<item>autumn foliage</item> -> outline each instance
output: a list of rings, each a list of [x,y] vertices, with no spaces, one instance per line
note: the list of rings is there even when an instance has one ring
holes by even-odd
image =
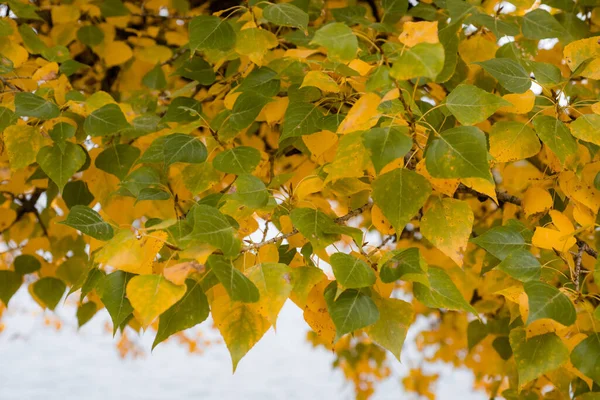
[[[472,370],[478,388],[505,399],[600,399],[600,268],[596,262],[599,239],[595,234],[600,201],[600,6],[599,0],[470,0],[388,0],[366,2],[337,0],[249,1],[221,10],[220,4],[183,0],[28,1],[8,0],[0,8],[0,128],[2,132],[0,229],[3,237],[0,270],[0,314],[23,284],[40,307],[54,310],[67,295],[80,300],[76,315],[81,326],[98,313],[109,312],[115,334],[155,333],[154,346],[210,317],[231,353],[233,368],[275,323],[288,298],[303,311],[312,343],[336,351],[336,364],[355,385],[358,397],[367,399],[401,353],[408,328],[419,318],[425,328],[416,336],[427,362],[441,361]],[[431,386],[437,377],[415,367],[404,381],[405,389],[433,399]]]

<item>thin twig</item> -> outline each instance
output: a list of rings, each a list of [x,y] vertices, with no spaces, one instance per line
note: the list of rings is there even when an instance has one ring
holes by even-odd
[[[257,243],[252,244],[245,246],[241,249],[241,253],[260,248],[267,245],[276,243],[280,241],[288,238],[300,232],[297,228],[293,228],[290,232],[275,237],[268,240]],[[368,210],[372,207],[373,203],[368,203],[358,208],[353,210],[352,210],[345,215],[335,219],[334,222],[338,224],[342,224],[346,222],[350,219]]]

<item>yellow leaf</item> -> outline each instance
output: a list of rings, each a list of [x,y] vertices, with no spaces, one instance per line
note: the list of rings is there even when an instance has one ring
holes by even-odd
[[[327,308],[327,304],[323,294],[330,281],[326,278],[313,287],[308,296],[304,310],[304,319],[315,333],[322,338],[329,348],[333,348],[333,344],[336,336],[336,329]]]
[[[424,21],[416,22],[406,21],[403,26],[403,30],[399,37],[399,41],[409,47],[412,47],[420,43],[433,43],[431,44],[439,43],[438,32],[438,21],[430,22]]]
[[[35,162],[37,154],[43,143],[43,138],[38,128],[30,125],[11,125],[4,130],[3,135],[4,142],[8,155],[11,170],[23,168]]]
[[[233,366],[233,371],[235,371],[239,362],[257,342],[258,342],[271,326],[267,319],[259,312],[259,306],[255,303],[232,302],[222,286],[218,286],[214,289],[215,297],[211,304],[212,317],[217,328],[220,332],[229,350]]]
[[[22,66],[29,58],[29,54],[26,49],[16,43],[8,38],[0,38],[0,54],[12,61],[14,68],[18,68]]]
[[[552,208],[553,202],[551,195],[545,189],[538,187],[532,187],[527,190],[524,196],[522,202],[523,209],[527,217],[537,214],[542,213]]]
[[[238,32],[235,47],[235,49],[240,55],[244,55],[249,57],[251,61],[260,66],[263,64],[263,59],[269,49],[276,47],[279,43],[276,36],[269,31],[257,28],[251,28],[247,29],[244,29]]]
[[[276,330],[276,325],[277,317],[286,300],[289,298],[293,287],[292,280],[292,273],[291,269],[288,265],[281,263],[267,263],[263,262],[248,269],[248,278],[255,284],[259,291],[260,295],[258,303],[259,310],[273,326]]]
[[[329,92],[338,93],[340,90],[337,84],[329,75],[324,73],[320,71],[309,71],[305,76],[302,83],[301,87],[311,86],[316,87],[325,92]]]
[[[367,93],[360,98],[352,107],[338,128],[337,133],[344,134],[351,132],[368,130],[376,124],[379,118],[379,113],[377,109],[381,99],[376,93]]]
[[[572,42],[565,46],[563,51],[564,57],[569,68],[573,71],[583,62],[590,58],[594,59],[581,71],[580,75],[592,79],[600,79],[600,48],[597,37],[591,37]]]
[[[114,237],[109,241],[105,245],[98,253],[96,257],[96,261],[123,271],[139,274],[152,274],[152,264],[158,252],[162,247],[167,237],[166,233],[162,231],[157,231],[153,232],[149,235],[138,238],[129,230],[125,229],[116,233]]]
[[[136,51],[136,58],[144,62],[154,65],[158,63],[164,63],[172,57],[173,52],[168,47],[159,45],[153,45],[146,47],[142,48]]]
[[[365,148],[362,141],[362,132],[355,132],[342,136],[339,143],[334,161],[330,164],[324,167],[328,175],[325,182],[328,183],[343,178],[362,177],[368,161],[368,153]]]
[[[269,102],[266,106],[264,106],[256,120],[259,121],[265,121],[269,124],[273,125],[282,121],[286,110],[289,104],[289,97],[275,97],[273,101]]]
[[[317,158],[333,147],[338,141],[338,135],[332,132],[324,130],[324,131],[317,132],[310,135],[301,136],[304,143],[315,157]]]
[[[544,227],[537,227],[532,238],[532,244],[537,247],[550,250],[554,249],[561,252],[566,252],[576,244],[576,240],[573,236],[574,232],[574,228],[570,220],[559,211],[551,209],[550,214],[555,229]]]
[[[171,282],[176,285],[184,285],[187,278],[191,273],[196,272],[202,273],[205,269],[204,265],[202,265],[196,261],[189,261],[180,263],[167,267],[163,270],[163,274],[165,278]]]
[[[434,178],[430,175],[426,169],[425,160],[421,160],[416,166],[415,171],[426,178],[431,184],[434,190],[440,193],[444,194],[448,196],[453,196],[460,183],[460,179],[450,179]]]
[[[512,103],[512,106],[505,106],[498,109],[498,112],[501,112],[517,114],[525,114],[529,112],[533,109],[535,101],[535,95],[530,89],[524,93],[520,94],[514,93],[510,93],[503,96],[503,100],[504,99]]]
[[[129,60],[134,55],[131,49],[125,42],[119,41],[113,41],[103,46],[101,51],[99,48],[99,53],[104,60],[107,67],[111,67],[123,64]]]
[[[579,202],[589,208],[595,213],[597,213],[600,207],[600,191],[596,190],[593,184],[593,180],[600,167],[600,163],[594,163],[585,166],[580,178],[576,176],[574,172],[570,171],[564,171],[559,176],[558,182],[561,190],[570,198]]]
[[[475,34],[464,40],[462,40],[459,45],[458,50],[460,55],[467,64],[484,61],[494,58],[498,47],[495,40],[487,35],[479,34]]]
[[[186,291],[186,285],[175,285],[160,275],[139,275],[134,277],[127,283],[126,294],[134,310],[134,314],[144,328],[151,324],[155,319],[182,298]]]
[[[390,235],[394,234],[395,230],[391,224],[383,214],[380,208],[376,205],[374,205],[371,210],[371,218],[372,222],[375,227],[381,234],[386,235]]]
[[[269,244],[259,248],[258,255],[258,259],[260,263],[277,263],[279,260],[279,252],[277,244]]]
[[[421,220],[421,232],[431,243],[454,261],[459,267],[463,265],[463,253],[466,249],[471,232],[474,219],[474,215],[468,204],[464,201],[446,198],[442,199],[438,197],[432,196],[428,207],[427,207]]]
[[[16,220],[17,214],[13,209],[7,208],[2,207],[1,209],[0,207],[0,231],[3,231],[9,227]]]
[[[65,24],[70,23],[77,22],[80,16],[80,12],[79,8],[73,5],[63,4],[51,8],[51,16],[53,24]]]
[[[321,178],[317,176],[311,176],[302,180],[295,189],[295,193],[296,197],[300,200],[304,199],[311,194],[319,192],[324,189],[325,183]]]
[[[498,203],[496,195],[496,188],[495,184],[485,179],[481,178],[464,178],[460,180],[463,184],[476,191],[484,194],[491,198],[494,202]]]
[[[51,62],[40,68],[36,71],[32,78],[33,80],[38,81],[42,81],[40,80],[47,81],[52,80],[57,78],[59,69],[59,65],[55,62]]]

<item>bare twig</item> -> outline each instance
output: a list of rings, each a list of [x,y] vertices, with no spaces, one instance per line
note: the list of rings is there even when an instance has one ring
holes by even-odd
[[[241,251],[243,253],[248,251],[257,249],[267,245],[276,243],[280,241],[288,238],[300,232],[297,228],[293,228],[292,231],[258,243],[251,244],[242,248]],[[368,203],[358,208],[353,210],[352,210],[345,215],[335,219],[334,222],[338,224],[342,224],[346,222],[350,219],[354,217],[359,215],[368,210],[372,207],[372,203]]]

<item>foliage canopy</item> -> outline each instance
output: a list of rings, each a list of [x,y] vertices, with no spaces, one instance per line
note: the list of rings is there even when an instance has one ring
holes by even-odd
[[[600,268],[596,262],[599,239],[596,234],[600,195],[600,0],[487,0],[359,1],[299,0],[283,3],[251,0],[219,12],[188,0],[27,2],[7,0],[0,23],[0,127],[2,131],[0,227],[4,244],[0,269],[0,315],[22,284],[42,307],[53,311],[67,294],[80,297],[77,317],[81,326],[105,307],[113,322],[113,332],[157,330],[154,346],[212,317],[231,354],[234,368],[272,326],[288,298],[303,310],[313,343],[335,350],[340,365],[362,399],[372,394],[374,381],[388,374],[385,348],[399,359],[408,328],[418,318],[426,322],[418,346],[433,349],[425,362],[440,360],[473,369],[478,387],[503,398],[599,399],[600,395]],[[404,382],[407,389],[429,397],[432,377],[416,367]]]

